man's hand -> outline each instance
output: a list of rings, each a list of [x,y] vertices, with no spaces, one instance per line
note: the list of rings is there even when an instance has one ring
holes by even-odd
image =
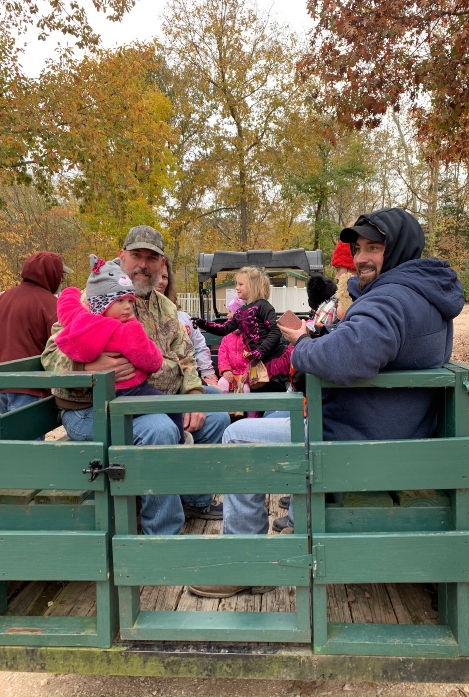
[[[202,376],[202,381],[208,385],[217,386],[218,382],[218,377],[214,374],[210,374],[203,377]]]
[[[299,337],[304,334],[307,334],[308,332],[306,325],[306,321],[302,319],[301,328],[297,329],[293,329],[280,326],[282,325],[277,325],[279,328],[284,338],[292,344],[295,344]]]
[[[231,370],[225,370],[227,371],[223,371],[223,377],[226,379],[228,383],[232,383],[234,380],[234,376]]]
[[[93,372],[108,371],[114,371],[116,382],[121,382],[134,377],[135,373],[134,367],[122,354],[113,352],[103,352],[95,361],[85,364],[85,370]]]
[[[184,413],[184,430],[193,433],[197,431],[204,425],[206,418],[206,413]]]

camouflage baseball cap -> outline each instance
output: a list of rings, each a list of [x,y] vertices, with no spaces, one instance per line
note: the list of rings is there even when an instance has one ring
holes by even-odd
[[[141,248],[150,249],[162,255],[164,254],[164,240],[162,234],[150,226],[144,225],[139,225],[132,228],[127,235],[124,242],[123,247],[126,250],[131,250]]]

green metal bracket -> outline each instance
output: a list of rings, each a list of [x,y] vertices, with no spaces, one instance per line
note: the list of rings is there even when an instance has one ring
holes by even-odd
[[[294,567],[312,569],[313,567],[313,556],[309,554],[307,555],[302,555],[288,559],[278,560],[279,565],[286,566],[290,566]]]
[[[469,391],[469,379],[466,379],[462,381],[463,386]]]
[[[311,449],[311,468],[313,476],[313,483],[317,484],[321,484],[323,480],[323,474],[322,451],[319,449]]]
[[[326,574],[325,561],[325,548],[324,544],[317,544],[312,546],[312,550],[313,568],[312,566],[313,574],[313,578],[324,578]]]

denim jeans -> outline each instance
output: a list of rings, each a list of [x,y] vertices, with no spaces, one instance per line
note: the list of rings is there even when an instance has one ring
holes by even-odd
[[[41,397],[27,394],[15,393],[0,393],[0,414],[4,414],[28,405],[41,399]]]
[[[211,503],[211,494],[198,496],[160,495],[147,495],[141,497],[142,504],[140,514],[143,534],[180,534],[185,518],[181,500],[197,507],[205,507]],[[174,422],[165,414],[149,414],[133,418],[133,445],[176,445],[179,441],[179,431]],[[66,410],[62,412],[62,422],[71,440],[82,441],[93,441],[93,408],[80,410]],[[193,434],[195,443],[214,443],[221,442],[222,435],[229,422],[229,416],[225,413],[207,413],[205,422],[201,429]]]
[[[225,494],[224,500],[223,534],[266,534],[268,530],[268,516],[265,506],[265,494]],[[270,412],[268,416],[262,419],[242,419],[229,426],[224,433],[222,442],[226,444],[243,443],[285,443],[291,441],[290,423],[289,412]],[[293,497],[291,497],[290,507],[288,513],[289,523],[293,528]]]
[[[28,405],[41,399],[41,397],[33,395],[18,393],[0,393],[0,414],[4,414]],[[35,440],[41,441],[45,441],[45,436],[41,436]]]

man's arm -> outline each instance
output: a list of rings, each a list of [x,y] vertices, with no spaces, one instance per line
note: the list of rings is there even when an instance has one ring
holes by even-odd
[[[390,296],[381,296],[375,297],[371,294],[356,301],[347,312],[347,319],[339,324],[336,330],[322,337],[312,340],[302,340],[295,347],[292,357],[292,365],[296,370],[309,373],[333,381],[338,384],[349,385],[359,379],[365,379],[373,377],[396,357],[406,338],[406,321],[404,309],[399,300]]]
[[[54,372],[85,371],[97,372],[111,370],[115,371],[116,383],[133,377],[134,373],[134,369],[131,363],[122,355],[102,353],[95,361],[88,363],[82,363],[73,361],[59,350],[55,342],[55,336],[63,327],[57,322],[53,327],[52,334],[47,343],[41,358],[42,364],[45,370]]]

